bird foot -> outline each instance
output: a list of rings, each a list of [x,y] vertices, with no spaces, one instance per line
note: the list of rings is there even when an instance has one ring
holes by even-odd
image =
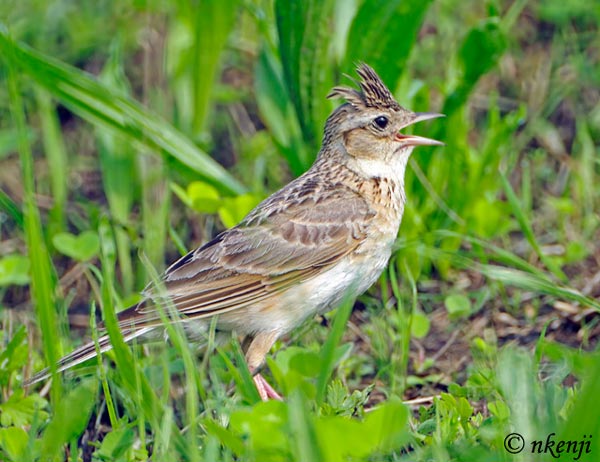
[[[267,401],[273,399],[281,401],[283,400],[282,396],[275,391],[268,382],[264,379],[260,373],[254,375],[253,380],[262,401]]]

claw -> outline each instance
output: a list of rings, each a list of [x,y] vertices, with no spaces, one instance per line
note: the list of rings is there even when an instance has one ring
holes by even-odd
[[[282,396],[277,393],[271,386],[262,376],[259,372],[258,374],[254,375],[253,379],[261,400],[266,401],[273,399],[281,401],[283,400]]]

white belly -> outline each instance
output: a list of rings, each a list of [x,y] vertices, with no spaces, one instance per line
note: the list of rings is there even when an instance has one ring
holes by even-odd
[[[278,303],[269,302],[269,306],[265,306],[261,303],[245,309],[243,317],[239,317],[237,312],[230,318],[226,315],[222,315],[223,324],[219,323],[223,327],[243,333],[253,334],[262,331],[277,331],[281,335],[288,332],[299,325],[306,319],[333,309],[346,300],[351,302],[359,295],[366,291],[377,279],[386,266],[390,256],[392,240],[388,242],[382,242],[375,251],[344,258],[331,268],[321,274],[290,288],[280,295]]]

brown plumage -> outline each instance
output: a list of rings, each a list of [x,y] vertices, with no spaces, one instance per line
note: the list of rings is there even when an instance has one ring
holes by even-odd
[[[415,122],[439,116],[439,114],[415,113],[401,107],[372,68],[363,64],[358,67],[360,90],[336,86],[328,96],[345,98],[347,103],[337,108],[328,119],[322,146],[316,161],[307,172],[262,202],[238,225],[221,233],[210,242],[189,253],[169,267],[163,275],[161,291],[150,284],[144,292],[145,299],[139,304],[118,314],[120,325],[126,340],[160,335],[162,324],[156,304],[169,300],[178,312],[178,320],[204,330],[210,323],[210,318],[217,316],[217,329],[225,331],[234,331],[249,338],[246,358],[251,371],[256,374],[274,341],[309,317],[333,308],[347,296],[354,297],[366,290],[377,278],[387,263],[400,224],[404,202],[403,176],[407,160],[414,146],[442,144],[436,141],[399,133],[401,129]],[[94,344],[87,344],[62,359],[58,370],[64,370],[95,356]],[[278,396],[257,373],[254,379],[263,398]],[[105,334],[99,341],[102,352],[110,349],[109,339]],[[29,384],[47,378],[48,369],[33,376]]]

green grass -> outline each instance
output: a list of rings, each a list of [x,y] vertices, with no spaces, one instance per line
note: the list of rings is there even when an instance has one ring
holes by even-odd
[[[592,434],[591,449],[581,460],[595,460],[600,427],[596,399],[600,370],[597,346],[599,201],[600,67],[593,48],[600,20],[599,8],[577,1],[494,1],[262,0],[145,3],[111,0],[74,9],[69,2],[4,2],[0,6],[0,219],[0,460],[140,461],[145,460],[280,460],[491,461],[552,460],[550,454],[531,454],[532,443],[554,432],[556,440],[579,441]],[[362,297],[353,314],[348,303],[319,323],[312,320],[277,344],[265,368],[266,377],[285,395],[285,402],[260,403],[237,340],[217,344],[213,325],[205,341],[207,354],[198,353],[178,325],[165,329],[169,341],[146,346],[125,344],[116,324],[116,312],[139,299],[139,291],[175,258],[238,220],[262,198],[308,168],[316,155],[325,119],[337,103],[324,98],[334,84],[349,84],[357,62],[366,62],[376,68],[402,104],[414,110],[444,112],[448,117],[415,127],[416,133],[444,140],[446,147],[416,150],[406,177],[407,205],[393,259],[378,284]],[[77,333],[66,329],[76,306],[99,312],[115,348],[102,359],[53,377],[51,388],[22,389],[23,377],[50,364],[81,342]],[[524,436],[527,450],[514,456],[504,449],[505,437],[514,431]],[[402,405],[402,398],[431,397],[422,404]]]

